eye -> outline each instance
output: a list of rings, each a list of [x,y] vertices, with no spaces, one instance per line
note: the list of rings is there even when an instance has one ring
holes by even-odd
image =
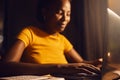
[[[63,14],[63,11],[61,10],[56,11],[57,14]]]

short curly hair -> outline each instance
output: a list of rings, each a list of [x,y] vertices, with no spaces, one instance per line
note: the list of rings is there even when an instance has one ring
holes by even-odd
[[[44,21],[44,17],[42,11],[42,9],[46,9],[50,7],[51,6],[56,4],[57,1],[57,3],[62,0],[38,0],[37,11],[37,20],[43,23]],[[67,0],[70,1],[71,4],[71,0]]]

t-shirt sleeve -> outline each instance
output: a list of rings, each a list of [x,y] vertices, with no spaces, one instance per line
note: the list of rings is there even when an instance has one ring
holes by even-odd
[[[64,38],[64,52],[66,53],[72,49],[73,47],[73,46],[70,42],[65,36]]]
[[[31,33],[29,28],[25,28],[17,35],[17,39],[19,39],[23,41],[25,45],[26,48],[30,43],[32,38],[31,37]]]

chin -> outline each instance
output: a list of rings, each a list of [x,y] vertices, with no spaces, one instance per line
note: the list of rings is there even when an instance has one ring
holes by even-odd
[[[63,32],[64,30],[65,29],[61,29],[57,30],[57,32]]]
[[[66,29],[64,28],[62,28],[58,31],[62,32]]]
[[[63,32],[65,29],[65,27],[60,27],[56,30],[59,32]]]

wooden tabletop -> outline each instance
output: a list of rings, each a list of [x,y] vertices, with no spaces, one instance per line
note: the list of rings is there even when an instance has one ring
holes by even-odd
[[[0,80],[66,80],[64,78],[56,77],[55,77],[48,75],[39,76],[31,75],[20,75],[22,76],[17,76],[5,77],[1,77]]]
[[[105,66],[104,68],[103,77],[102,75],[102,80],[116,80],[120,80],[120,64],[109,64]],[[117,79],[117,78],[118,78],[119,79]]]

